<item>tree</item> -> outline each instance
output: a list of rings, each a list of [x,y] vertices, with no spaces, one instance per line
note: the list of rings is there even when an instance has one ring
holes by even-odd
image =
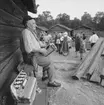
[[[93,19],[94,26],[96,30],[102,30],[104,25],[103,26],[104,22],[103,23],[104,16],[104,12],[97,12],[95,15],[95,17]]]
[[[100,20],[100,21],[97,25],[99,30],[102,31],[104,31],[104,15]]]
[[[88,26],[92,26],[92,18],[90,14],[86,12],[84,12],[84,14],[81,18],[82,25],[83,24]]]
[[[71,21],[71,28],[75,28],[79,26],[81,26],[81,21],[77,18],[73,18],[75,19]]]
[[[59,23],[64,25],[68,27],[70,27],[70,16],[65,13],[61,14],[61,13],[57,15],[56,19],[56,23]]]
[[[37,24],[43,26],[47,27],[48,28],[52,26],[53,25],[53,21],[54,21],[50,11],[43,11],[43,13],[38,15]]]
[[[104,12],[98,12],[95,14],[95,18],[94,16],[93,21],[97,24],[100,22],[102,17],[104,17]]]
[[[56,18],[59,19],[63,18],[64,19],[68,21],[70,20],[70,16],[65,13],[61,14],[62,13],[58,14]]]

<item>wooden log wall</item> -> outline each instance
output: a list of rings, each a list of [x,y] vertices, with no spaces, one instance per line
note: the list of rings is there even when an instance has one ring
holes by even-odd
[[[9,96],[7,95],[9,90],[9,87],[12,82],[17,75],[16,70],[17,70],[17,66],[20,62],[22,58],[21,52],[20,47],[19,49],[20,44],[19,40],[21,36],[21,32],[24,27],[22,24],[23,17],[26,15],[27,15],[27,11],[29,11],[35,13],[37,12],[37,8],[35,0],[0,0],[0,105],[13,105],[13,102],[12,104],[10,98],[10,94],[9,92]],[[8,99],[9,103],[8,101],[7,104],[4,103],[6,98],[4,97],[8,97]]]
[[[17,66],[21,59],[21,52],[19,48],[19,35],[21,35],[21,29],[13,27],[8,26],[0,25],[0,89],[1,89],[4,83],[5,81],[6,83],[7,78],[10,78],[11,73],[16,70],[16,66]]]
[[[9,6],[11,5],[8,5],[6,6],[11,9],[6,10],[4,5],[4,9],[3,7],[3,3],[0,2],[1,4],[0,5],[1,6],[0,9],[0,97],[2,93],[5,92],[4,87],[7,87],[8,84],[9,86],[12,81],[10,83],[11,77],[12,79],[12,74],[15,73],[16,75],[16,67],[22,58],[21,52],[19,48],[20,43],[19,42],[19,37],[20,39],[22,29],[24,28],[22,24],[20,23],[22,23],[22,19],[24,15],[20,10],[16,9],[17,13],[12,14],[12,10],[14,9]],[[2,1],[5,3],[7,0]],[[20,13],[19,15],[15,15],[19,13]],[[11,6],[13,6],[12,4]],[[2,6],[1,5],[2,4]]]

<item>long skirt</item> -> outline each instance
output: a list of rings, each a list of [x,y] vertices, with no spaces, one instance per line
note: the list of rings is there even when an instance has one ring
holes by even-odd
[[[69,42],[65,41],[62,43],[62,46],[61,51],[66,53],[69,52],[68,43]]]

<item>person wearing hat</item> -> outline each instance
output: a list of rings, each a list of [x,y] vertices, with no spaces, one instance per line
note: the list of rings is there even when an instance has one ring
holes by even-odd
[[[36,62],[38,65],[43,67],[43,71],[47,70],[48,76],[49,81],[47,85],[53,87],[60,87],[61,85],[61,84],[55,81],[54,78],[54,67],[52,62],[50,58],[48,58],[50,57],[45,55],[47,55],[47,51],[45,47],[44,49],[41,43],[40,45],[40,42],[37,36],[36,29],[36,25],[37,27],[35,20],[34,18],[33,20],[33,18],[29,16],[25,16],[23,20],[23,25],[25,26],[25,30],[24,28],[22,32],[22,38],[23,38],[25,53],[26,51],[27,55],[32,53],[33,54],[31,60],[32,63],[30,64],[35,65]],[[43,74],[43,78],[45,78],[44,76],[44,72]]]
[[[62,48],[62,54],[64,55],[68,55],[69,54],[68,41],[68,33],[66,32],[62,33],[64,34],[63,38],[64,37],[63,39]]]

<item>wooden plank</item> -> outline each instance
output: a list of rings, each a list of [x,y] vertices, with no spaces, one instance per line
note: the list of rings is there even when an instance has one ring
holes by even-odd
[[[98,64],[96,65],[95,66],[93,69],[94,70],[90,78],[89,77],[90,81],[92,81],[96,83],[100,83],[101,78],[100,80],[100,74],[99,73],[100,69],[99,66],[101,65]],[[95,62],[96,62],[96,61],[95,60]]]
[[[8,44],[14,41],[20,37],[22,29],[21,28],[13,27],[8,26],[0,25],[0,46],[3,45]]]
[[[95,57],[92,63],[92,64],[89,69],[88,73],[91,74],[95,71],[94,70],[97,70],[98,71],[101,65],[99,64],[102,51],[104,48],[104,41],[103,43],[98,50],[98,52]],[[97,69],[95,69],[95,68],[96,68]]]
[[[22,28],[18,27],[14,26],[16,27],[9,26],[5,24],[5,25],[0,24],[0,90],[5,84],[5,83],[8,79],[9,78],[11,77],[12,73],[12,72],[16,70],[16,67],[20,61],[21,57],[21,52],[19,48],[18,50],[19,46],[19,36],[20,38]],[[13,15],[8,14],[5,12],[1,10],[0,12],[1,16],[2,16],[6,19],[12,20],[13,18],[13,22],[14,20],[16,24],[20,22],[20,20],[15,17],[11,16]],[[4,22],[5,23],[8,21]]]
[[[15,6],[12,2],[12,0],[0,0],[0,8],[12,15],[16,17],[15,14],[17,14],[19,18],[24,16],[24,14],[27,14],[27,10],[24,5],[20,8],[24,8],[20,11],[20,9],[15,7]],[[25,12],[23,11],[25,8]],[[15,0],[13,0],[13,1],[14,1]],[[21,2],[22,4],[22,1]]]
[[[81,77],[88,72],[90,64],[91,65],[92,64],[94,57],[96,54],[98,50],[98,49],[101,45],[104,39],[102,38],[100,38],[96,44],[88,54],[81,64],[78,66],[78,68],[77,72],[74,73],[72,77],[77,79],[81,79],[79,78]]]
[[[104,86],[104,67],[103,67],[100,77],[101,77],[101,81],[100,82],[101,86]],[[104,62],[103,61],[103,63],[104,63]]]
[[[21,30],[23,29],[19,28],[13,27],[8,26],[0,25],[0,63],[4,61],[3,60],[7,59],[19,46],[20,44],[19,39],[21,34]]]
[[[20,19],[16,17],[1,9],[0,10],[0,15],[1,13],[0,18],[0,22],[5,24],[8,25],[16,27],[16,26],[19,27],[24,27],[22,24],[22,19]]]
[[[13,15],[20,19],[24,19],[22,18],[26,15],[27,11],[24,12],[23,10],[25,9],[20,9],[23,8],[25,8],[23,4],[22,7],[20,8],[20,6],[19,8],[17,4],[15,4],[15,2],[11,0],[10,1],[11,3],[14,8]],[[22,1],[19,3],[24,4],[22,2]],[[26,13],[25,14],[25,12],[26,12]],[[20,14],[21,14],[21,15],[20,16]]]
[[[12,44],[9,45],[4,47],[5,48],[0,49],[0,63],[1,63],[11,55],[19,46],[20,45],[16,45],[12,43]],[[16,42],[16,41],[15,40],[15,42]]]
[[[96,65],[94,66],[94,70],[92,76],[91,76],[90,81],[96,82],[99,83],[100,85],[104,86],[104,60],[101,57],[99,57],[97,61],[94,61],[94,62],[97,62]],[[99,55],[100,56],[100,55]]]
[[[104,57],[104,48],[101,54],[101,57]]]
[[[10,77],[11,73],[16,70],[16,68],[20,61],[21,57],[20,49],[18,49],[12,56],[9,62],[8,61],[6,65],[2,70],[2,72],[0,74],[0,89],[1,89],[6,80]],[[1,66],[1,65],[0,64],[0,66]]]

